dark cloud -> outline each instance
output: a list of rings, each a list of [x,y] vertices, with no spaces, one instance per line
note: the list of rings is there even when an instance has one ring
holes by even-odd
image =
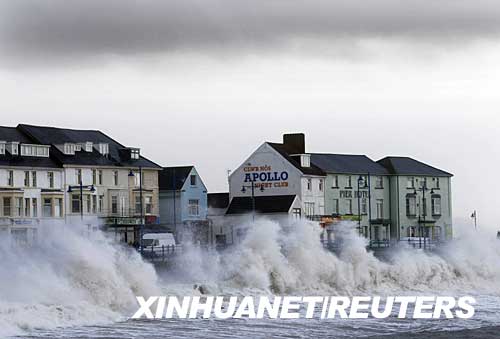
[[[107,54],[130,55],[184,50],[202,53],[209,50],[225,49],[237,51],[259,50],[287,45],[301,39],[318,41],[327,45],[339,40],[368,38],[399,39],[431,41],[462,41],[480,38],[496,37],[500,30],[500,0],[494,0],[0,0],[0,56],[11,59],[46,60],[63,58],[75,60]]]

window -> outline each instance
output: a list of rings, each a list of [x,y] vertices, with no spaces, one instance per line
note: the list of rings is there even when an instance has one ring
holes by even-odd
[[[37,187],[37,173],[36,171],[32,171],[32,187]]]
[[[104,171],[100,170],[98,172],[98,184],[101,185],[103,184],[103,172]]]
[[[381,176],[377,176],[376,179],[376,188],[382,189],[383,187],[383,177]]]
[[[384,215],[383,210],[383,199],[377,199],[376,202],[376,213],[377,219],[383,219]]]
[[[3,200],[3,215],[6,216],[11,216],[12,212],[11,209],[11,198],[9,197],[4,197]]]
[[[197,199],[189,199],[188,210],[188,214],[191,216],[198,216],[199,214],[199,200]]]
[[[413,177],[408,177],[407,180],[407,188],[415,188],[415,178]]]
[[[346,214],[352,215],[353,213],[352,204],[353,206],[352,201],[352,199],[347,199],[346,202]]]
[[[120,208],[121,214],[122,216],[126,215],[127,210],[126,209],[126,198],[123,196],[121,196],[120,199]]]
[[[117,186],[118,186],[119,182],[119,173],[118,171],[114,171],[113,174],[114,185]]]
[[[135,212],[136,214],[140,214],[141,212],[141,201],[140,196],[136,196],[135,199]]]
[[[63,217],[63,199],[61,198],[57,198],[55,199],[56,203],[54,207],[55,207],[55,213],[54,215],[58,217]]]
[[[116,196],[112,196],[111,199],[111,213],[113,214],[117,214],[118,212],[118,197]]]
[[[305,211],[304,210],[305,214],[307,217],[315,215],[314,207],[315,204],[311,202],[306,202],[304,203]]]
[[[32,213],[33,217],[38,217],[38,209],[37,198],[32,198]]]
[[[3,140],[1,143],[0,141],[0,154],[5,154],[6,144]]]
[[[338,182],[338,175],[334,175],[336,176],[333,176],[333,183],[332,187],[334,188],[338,188],[339,187]]]
[[[438,189],[440,188],[440,179],[441,178],[437,177],[435,179],[435,188]]]
[[[420,182],[420,187],[428,188],[427,187],[427,178],[422,178],[422,180]]]
[[[9,170],[8,172],[8,176],[7,185],[11,187],[14,186],[14,172],[13,170]]]
[[[96,214],[97,212],[97,196],[95,195],[90,196],[92,197],[92,214]]]
[[[195,175],[191,175],[190,178],[190,182],[191,186],[196,186],[197,184],[197,176]]]
[[[29,187],[30,183],[30,173],[29,171],[25,171],[24,174],[24,185],[25,187]]]
[[[333,199],[333,214],[338,215],[339,213],[339,200],[337,199]]]
[[[361,200],[361,214],[366,215],[367,213],[367,200],[368,199],[364,198],[362,199]]]
[[[436,216],[437,216],[441,215],[441,197],[439,196],[433,196],[431,201],[432,207],[432,214]]]
[[[30,200],[29,198],[25,198],[24,203],[24,216],[26,217],[30,217],[30,209],[31,203],[30,205]]]
[[[350,188],[352,187],[352,178],[351,176],[347,176],[347,186],[345,187]]]
[[[21,156],[25,156],[49,157],[49,146],[36,145],[22,144],[21,147]]]
[[[97,184],[97,171],[96,169],[92,169],[92,184],[95,185]]]
[[[69,155],[73,155],[75,154],[76,146],[75,144],[67,143],[65,144],[64,145],[64,154]]]
[[[54,188],[54,173],[52,172],[48,172],[47,175],[48,180],[49,188]]]
[[[299,208],[293,208],[292,213],[293,218],[296,219],[300,219],[301,217],[301,209]]]
[[[320,179],[319,182],[319,191],[322,192],[323,190],[323,185],[324,187],[323,183],[323,179]]]
[[[72,205],[72,213],[81,213],[81,208],[80,195],[78,194],[73,194],[71,199]]]
[[[23,198],[15,198],[15,202],[16,216],[21,217],[23,216]]]
[[[87,195],[86,198],[86,211],[89,215],[91,212],[91,195]]]
[[[52,199],[48,198],[44,198],[43,201],[42,217],[52,217]]]
[[[131,159],[137,160],[138,158],[139,160],[140,154],[140,150],[138,149],[131,149]]]
[[[77,184],[81,184],[83,182],[82,179],[82,170],[80,169],[76,169],[76,182]]]
[[[102,212],[104,208],[104,195],[100,195],[98,199],[98,212],[101,213],[102,213]]]
[[[416,196],[414,195],[408,195],[406,198],[406,215],[409,216],[415,216],[416,214]]]
[[[312,179],[308,178],[310,179],[307,179],[307,190],[310,191],[312,190]]]

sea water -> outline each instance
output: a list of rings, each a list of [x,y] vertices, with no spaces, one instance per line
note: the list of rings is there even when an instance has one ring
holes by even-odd
[[[451,242],[436,253],[404,248],[395,249],[383,262],[365,248],[365,240],[356,235],[351,224],[346,224],[342,250],[336,254],[326,251],[319,242],[319,228],[313,223],[302,222],[284,228],[275,222],[263,219],[250,225],[244,241],[221,253],[202,249],[197,246],[186,244],[183,252],[168,270],[156,270],[151,264],[144,262],[135,251],[115,243],[98,232],[88,233],[74,225],[65,225],[64,230],[46,227],[39,245],[31,248],[19,248],[0,240],[0,338],[16,336],[24,338],[137,338],[174,337],[178,338],[283,337],[360,337],[425,332],[441,332],[452,338],[461,330],[500,327],[500,242],[473,232]],[[234,296],[288,295],[293,296],[349,296],[364,295],[397,296],[402,295],[451,296],[456,297],[471,295],[477,299],[475,316],[471,319],[398,319],[396,310],[388,319],[301,319],[293,320],[259,319],[233,319],[227,320],[203,319],[129,320],[137,308],[135,296],[166,295],[184,296],[201,295]]]

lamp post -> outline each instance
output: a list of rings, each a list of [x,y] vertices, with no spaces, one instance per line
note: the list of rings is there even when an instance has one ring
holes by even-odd
[[[141,255],[143,252],[143,243],[142,239],[143,227],[144,222],[143,221],[143,199],[142,178],[142,168],[143,167],[139,166],[139,188],[140,208],[140,214],[139,235],[139,244]],[[135,177],[134,173],[131,169],[128,176],[131,177]]]
[[[73,191],[73,189],[79,189],[80,195],[80,213],[81,219],[83,222],[83,191],[84,189],[88,189],[91,193],[94,193],[96,190],[94,186],[95,185],[84,185],[83,186],[82,181],[80,181],[79,185],[70,185],[69,184],[67,193],[72,193]]]
[[[362,233],[361,218],[361,205],[360,200],[361,198],[360,189],[363,185],[364,184],[364,180],[362,176],[360,175],[357,181],[357,191],[358,209],[358,223],[359,235],[363,234]]]
[[[427,203],[425,197],[425,192],[429,190],[427,187],[426,182],[427,181],[423,180],[420,188],[416,189],[414,187],[414,193],[416,197],[417,195],[417,191],[421,191],[422,193],[422,202],[421,204],[419,203],[419,215],[418,219],[419,227],[418,226],[419,232],[419,248],[423,247],[422,246],[422,232],[421,223],[425,223],[427,214]],[[432,196],[434,192],[432,188],[430,192]],[[425,247],[425,236],[424,238],[424,249]],[[423,207],[421,209],[420,207],[421,205]],[[423,219],[422,221],[421,219],[421,215]]]
[[[251,185],[242,185],[241,193],[246,193],[246,188],[251,188],[252,209],[252,220],[255,221],[255,185],[254,181],[251,181]],[[264,192],[264,188],[262,185],[260,188],[261,193],[262,192]]]

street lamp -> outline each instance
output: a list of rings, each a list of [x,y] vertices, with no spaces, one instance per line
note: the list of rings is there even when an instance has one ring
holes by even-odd
[[[82,181],[80,181],[79,185],[70,185],[69,184],[67,193],[72,193],[73,191],[73,189],[79,189],[80,195],[80,212],[81,220],[83,220],[83,191],[84,189],[88,189],[91,193],[94,193],[96,190],[94,186],[95,185],[84,185],[83,186]]]
[[[143,252],[143,243],[142,239],[143,227],[143,204],[142,183],[142,168],[143,167],[139,166],[139,183],[140,203],[140,215],[139,236],[139,243],[141,255]],[[130,177],[134,177],[135,175],[131,169],[128,175]],[[175,196],[174,199],[175,201]]]
[[[424,180],[419,189],[414,188],[414,193],[417,198],[417,191],[421,191],[422,193],[422,202],[421,204],[419,203],[419,213],[418,220],[419,228],[418,226],[419,232],[419,248],[423,247],[422,246],[421,242],[422,234],[421,223],[425,223],[427,214],[427,203],[425,197],[425,192],[429,190],[426,185],[426,181]],[[430,191],[431,195],[434,194],[434,190],[432,188]],[[424,249],[425,247],[425,236],[424,238]],[[423,207],[421,209],[420,207],[421,205]],[[423,220],[420,220],[422,216]]]
[[[255,185],[254,181],[251,181],[251,185],[242,185],[241,193],[246,193],[246,189],[249,188],[251,188],[252,210],[252,220],[255,221]],[[264,192],[264,188],[261,184],[260,189],[261,190],[259,191]]]

